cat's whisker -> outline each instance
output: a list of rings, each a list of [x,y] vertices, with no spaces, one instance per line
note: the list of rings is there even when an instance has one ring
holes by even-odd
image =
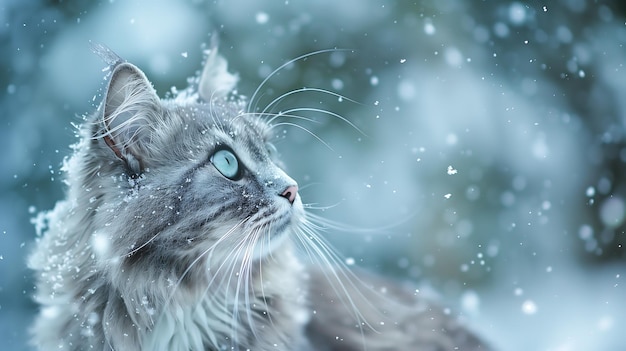
[[[281,126],[287,126],[294,127],[300,129],[304,131],[315,138],[317,140],[330,150],[334,152],[336,151],[327,143],[313,132],[308,129],[307,128],[294,123],[286,122],[281,122],[271,126],[272,129]]]
[[[347,225],[339,222],[333,221],[329,219],[311,212],[307,212],[307,217],[312,220],[324,226],[339,232],[354,234],[365,234],[381,236],[382,235],[388,235],[391,230],[411,220],[415,217],[415,214],[407,215],[403,216],[400,220],[379,226],[371,226],[367,228],[359,227],[351,225]],[[307,207],[308,209],[315,210],[319,210],[323,211],[327,209],[323,207],[320,208],[316,207]]]
[[[247,321],[252,335],[256,338],[260,337],[253,312],[257,307],[249,300],[253,296],[257,296],[254,290],[254,287],[251,283],[255,270],[253,269],[253,265],[262,260],[258,259],[255,259],[255,251],[258,250],[259,240],[264,234],[268,234],[264,231],[265,225],[254,229],[249,235],[248,246],[243,260],[242,261],[242,267],[240,275],[240,279],[243,279],[244,286],[243,290],[244,298],[244,309],[245,307]]]
[[[302,107],[298,108],[295,108],[284,111],[285,112],[278,115],[281,116],[293,116],[293,112],[314,112],[331,116],[336,118],[347,124],[354,129],[364,136],[367,136],[364,132],[346,118],[334,112],[323,109],[307,107]]]
[[[229,239],[231,235],[234,235],[241,226],[249,220],[249,217],[247,217],[237,223],[233,226],[221,236],[213,244],[198,255],[191,263],[188,267],[183,273],[179,279],[179,283],[186,276],[193,267],[195,265],[206,255],[209,254],[208,258],[210,261],[211,255],[215,248],[223,242]]]
[[[259,238],[263,233],[261,228],[255,228],[252,233],[249,234],[249,244],[242,261],[240,273],[240,280],[244,278],[244,304],[247,320],[254,338],[258,338],[257,329],[252,315],[253,307],[250,301],[250,296],[255,294],[250,285],[250,281],[252,277],[252,268],[254,252]]]
[[[261,294],[265,310],[266,315],[270,324],[274,329],[278,328],[275,323],[270,312],[271,306],[268,305],[266,297],[268,296],[265,291],[264,283],[266,280],[260,278]],[[273,240],[271,236],[272,230],[272,225],[271,221],[268,225],[267,231],[264,235],[268,252],[268,260],[276,261],[273,250],[271,248],[271,241]],[[261,278],[262,276],[262,264],[263,260],[259,260],[259,272]],[[264,250],[263,243],[259,249]],[[287,235],[283,233],[282,235]]]
[[[155,240],[160,234],[161,233],[156,233],[156,234],[139,246],[124,254],[117,257],[121,259],[129,257],[135,254],[147,246]]]
[[[356,291],[363,301],[369,302],[367,298],[361,293],[361,289],[367,287],[352,271],[335,251],[318,233],[326,229],[318,225],[307,220],[303,220],[299,227],[298,236],[301,242],[311,248],[318,258],[317,261],[327,268],[321,270],[337,294],[342,298],[342,302],[351,309],[354,316],[360,325],[364,325],[376,332],[376,329],[365,317],[360,311],[348,290],[344,285],[344,280],[350,284],[352,291]],[[357,287],[355,282],[360,283]]]
[[[223,260],[223,264],[220,265],[214,274],[215,277],[221,276],[221,279],[217,287],[206,286],[205,294],[210,290],[223,292],[223,296],[216,296],[216,299],[220,298],[224,300],[216,304],[219,306],[223,306],[224,310],[223,312],[229,316],[222,319],[226,321],[230,320],[231,330],[230,336],[231,338],[231,346],[234,346],[238,344],[238,334],[237,321],[238,295],[231,296],[231,283],[237,263],[237,258],[240,254],[242,249],[241,243],[238,243],[234,250],[230,251]],[[223,273],[221,272],[222,268],[226,268]],[[234,303],[230,300],[234,297]],[[228,309],[232,304],[232,309]]]
[[[268,306],[266,297],[269,296],[265,292],[263,273],[263,260],[259,260],[258,265],[260,282],[261,282],[260,287],[262,300],[265,308],[265,312],[271,326],[275,327],[272,317],[271,313],[269,313],[270,307]],[[267,245],[267,250],[269,250],[269,259],[274,259],[273,254],[270,249],[271,231],[271,224],[270,224],[267,231],[264,236],[266,240],[261,240],[260,245],[260,250],[265,250]]]
[[[334,208],[340,204],[340,202],[336,203],[331,205],[321,206],[311,203],[303,204],[303,208],[310,210],[319,210],[323,211],[328,210]]]
[[[299,93],[310,92],[316,92],[328,95],[334,97],[341,101],[345,100],[356,104],[360,104],[356,101],[346,97],[341,94],[328,90],[320,88],[310,87],[303,87],[301,88],[292,90],[282,94],[269,103],[259,114],[262,115],[266,115],[269,110],[283,100],[288,97]]]
[[[320,124],[320,121],[318,121],[312,118],[299,115],[291,114],[290,114],[286,112],[278,112],[280,113],[272,114],[267,114],[267,113],[261,116],[271,117],[265,122],[269,125],[271,125],[276,119],[281,118],[290,118],[309,122],[311,123]]]
[[[310,260],[316,263],[315,266],[322,267],[321,270],[332,288],[341,299],[343,304],[349,307],[352,311],[355,318],[360,326],[363,324],[370,325],[366,319],[359,311],[350,294],[342,281],[341,276],[345,277],[352,284],[346,271],[347,269],[341,260],[336,257],[334,253],[329,256],[329,250],[322,242],[315,231],[308,228],[299,228],[296,232],[296,236],[299,241],[306,252]]]
[[[351,311],[353,317],[355,318],[356,326],[359,330],[361,340],[364,350],[368,349],[365,340],[365,333],[364,326],[367,326],[370,330],[377,331],[360,311],[352,297],[348,291],[348,289],[341,280],[340,276],[335,268],[335,266],[316,245],[311,245],[303,239],[299,238],[302,243],[307,247],[307,251],[311,259],[316,262],[318,266],[327,267],[321,269],[321,271],[328,282],[331,288],[339,298],[341,303]],[[345,275],[342,269],[340,269],[341,275]]]
[[[250,100],[248,105],[244,113],[248,115],[252,115],[256,113],[255,111],[256,111],[259,109],[258,104],[263,97],[266,96],[267,93],[266,92],[261,92],[257,98],[257,101],[254,101]],[[254,105],[254,106],[251,105],[255,104]]]
[[[165,303],[166,305],[170,304],[177,290],[186,276],[200,261],[204,256],[208,255],[207,261],[210,261],[211,255],[215,248],[225,241],[229,239],[229,237],[237,233],[237,229],[243,225],[249,218],[245,218],[237,223],[222,235],[219,239],[206,249],[201,252],[187,267],[180,276],[176,282],[170,293],[168,298]],[[205,293],[208,291],[214,281],[219,275],[218,273],[222,266],[226,264],[227,260],[221,261],[221,263],[217,271],[212,275],[210,280],[205,289]]]
[[[257,100],[256,99],[258,94],[268,81],[272,78],[279,72],[286,67],[298,61],[317,55],[330,52],[351,51],[347,49],[340,49],[334,48],[332,49],[325,49],[316,51],[301,55],[284,63],[269,74],[259,85],[251,97],[249,107],[247,112],[255,112],[250,109],[253,105],[256,109]]]
[[[396,304],[386,296],[364,283],[347,265],[345,261],[325,239],[318,234],[327,231],[328,228],[338,231],[355,230],[354,228],[337,223],[318,216],[307,213],[307,220],[303,221],[301,228],[310,234],[311,239],[317,243],[313,246],[320,248],[323,252],[320,257],[327,262],[335,267],[339,267],[341,274],[351,286],[358,296],[377,313],[382,316],[382,311],[371,304],[368,298],[364,295],[362,291],[368,291],[383,300],[391,304]],[[375,327],[367,322],[368,327],[377,332]],[[362,229],[367,233],[369,230]]]
[[[209,103],[210,115],[214,124],[217,129],[223,133],[225,133],[226,128],[222,119],[218,117],[220,115],[215,111],[217,110],[216,105],[216,100],[215,93],[217,92],[213,92],[212,96]]]
[[[265,236],[268,254],[268,259],[273,260],[271,261],[276,261],[276,259],[274,256],[274,250],[272,250],[272,245],[271,241],[275,239],[271,236],[272,230],[272,224],[271,221],[268,225],[267,233]],[[284,233],[280,234],[283,235],[287,235]],[[261,251],[264,252],[266,251]]]
[[[282,94],[281,95],[277,97],[268,104],[265,107],[262,111],[258,112],[254,112],[256,113],[260,116],[264,116],[271,115],[268,111],[274,106],[286,98],[290,96],[301,92],[306,91],[307,88],[303,87],[304,88],[295,89]]]
[[[253,326],[249,305],[249,280],[253,250],[258,234],[249,232],[244,235],[242,239],[237,242],[234,250],[229,254],[231,265],[227,275],[226,291],[230,291],[231,281],[235,275],[236,281],[234,296],[234,303],[232,303],[231,323],[232,327],[237,326],[240,314],[239,310],[240,306],[239,302],[242,292],[242,280],[243,282],[244,306],[248,317],[248,321],[251,327]],[[238,331],[233,327],[233,338],[234,345],[238,345]],[[231,304],[228,296],[224,296],[224,305],[227,306]],[[237,265],[240,265],[237,271]]]
[[[249,247],[251,246],[250,242],[254,234],[250,232],[244,234],[244,236],[238,245],[238,252],[232,268],[234,273],[236,267],[238,269],[234,275],[237,278],[234,295],[237,301],[234,305],[233,316],[234,320],[238,319],[239,313],[239,305],[238,301],[242,294],[243,289],[244,301],[248,302],[245,286],[246,277],[248,273]],[[242,290],[242,283],[243,282],[244,287]]]

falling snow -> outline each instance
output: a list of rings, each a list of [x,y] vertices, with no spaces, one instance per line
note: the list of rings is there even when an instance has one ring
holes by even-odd
[[[269,20],[269,15],[265,12],[258,12],[255,17],[257,23],[260,24],[266,24]]]
[[[431,35],[435,34],[436,30],[435,27],[431,21],[429,19],[424,25],[424,31],[427,35]]]
[[[300,107],[332,111],[359,128],[359,132],[337,117],[313,113],[283,121],[300,125],[305,129],[275,127],[276,143],[288,172],[301,186],[302,201],[310,205],[314,213],[364,230],[346,234],[328,230],[327,238],[343,256],[344,265],[373,267],[388,275],[431,286],[452,306],[459,306],[465,317],[502,350],[617,350],[624,346],[619,327],[626,324],[624,276],[626,209],[624,126],[619,116],[625,116],[626,13],[617,2],[564,0],[555,8],[548,2],[433,2],[427,7],[411,3],[381,7],[369,3],[307,2],[168,2],[160,0],[149,8],[142,1],[99,1],[81,4],[8,1],[0,12],[3,21],[4,99],[0,99],[5,125],[1,132],[8,151],[3,160],[0,241],[0,325],[6,349],[25,349],[26,330],[32,319],[30,274],[23,265],[31,244],[57,220],[48,211],[62,195],[65,174],[58,170],[74,141],[72,124],[99,105],[103,77],[108,71],[89,50],[88,41],[103,42],[123,57],[136,63],[152,75],[157,93],[179,93],[202,59],[202,43],[210,43],[209,33],[220,32],[220,50],[229,60],[229,70],[239,75],[241,93],[251,96],[255,88],[286,60],[321,49],[338,48],[334,52],[318,54],[287,66],[269,79],[253,104],[260,111],[280,95],[307,86],[340,93],[342,97],[309,92],[283,96],[268,114]],[[88,233],[95,252],[102,257],[110,254],[109,232]],[[96,313],[87,317],[87,326],[103,322]],[[119,201],[136,200],[138,186]],[[42,313],[50,316],[62,311],[49,308]],[[315,135],[332,147],[332,151],[320,144]],[[89,200],[97,207],[98,197]]]
[[[524,314],[529,315],[533,315],[537,313],[538,309],[538,308],[534,301],[530,300],[525,300],[522,304],[521,309]]]

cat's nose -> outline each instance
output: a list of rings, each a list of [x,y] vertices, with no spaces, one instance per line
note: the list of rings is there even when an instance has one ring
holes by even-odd
[[[296,198],[297,193],[298,189],[297,185],[291,185],[286,188],[280,195],[280,196],[285,198],[291,203],[289,204],[293,204]]]

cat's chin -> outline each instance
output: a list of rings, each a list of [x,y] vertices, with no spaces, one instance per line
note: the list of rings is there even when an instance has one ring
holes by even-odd
[[[282,216],[282,220],[275,222],[273,226],[274,230],[264,234],[270,237],[263,237],[258,240],[254,246],[252,254],[252,260],[260,260],[271,255],[276,251],[288,244],[291,239],[290,237],[292,233],[293,229],[304,215],[304,210],[299,197],[293,204],[279,209],[286,216]]]
[[[252,259],[256,261],[261,260],[271,255],[278,250],[286,245],[289,240],[291,240],[289,237],[289,230],[276,233],[272,233],[270,240],[264,240],[262,245],[259,241],[254,247],[252,254]]]

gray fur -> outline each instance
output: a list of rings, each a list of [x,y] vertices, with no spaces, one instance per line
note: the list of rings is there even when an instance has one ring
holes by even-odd
[[[36,300],[42,307],[32,329],[34,346],[42,350],[386,350],[482,350],[480,342],[455,321],[401,288],[383,297],[364,287],[361,291],[349,274],[332,262],[310,216],[305,214],[299,195],[292,203],[282,195],[286,188],[297,184],[279,167],[268,149],[271,128],[261,117],[245,112],[245,103],[226,94],[234,88],[237,78],[226,71],[226,62],[212,47],[202,74],[191,89],[168,101],[159,98],[141,70],[101,47],[95,47],[112,66],[107,92],[99,109],[80,127],[80,140],[73,155],[65,161],[67,197],[37,219],[39,236],[28,266],[36,272]],[[244,168],[241,180],[226,179],[213,165],[210,158],[214,151],[225,146],[234,151]],[[321,263],[317,268],[302,265],[293,244],[300,244]],[[389,322],[379,332],[370,327],[382,317]]]

